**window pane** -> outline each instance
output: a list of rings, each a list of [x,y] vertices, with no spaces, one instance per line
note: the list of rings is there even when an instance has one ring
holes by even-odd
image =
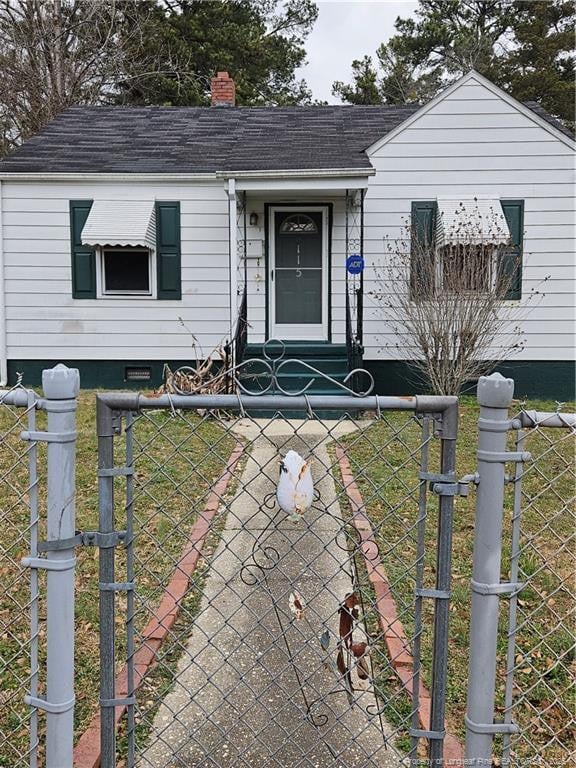
[[[276,268],[322,268],[322,245],[320,237],[297,237],[292,236],[288,238],[282,237],[277,238],[276,257]]]
[[[276,271],[275,285],[276,295],[276,322],[280,324],[322,324],[322,271],[317,269],[301,270],[283,269]]]
[[[150,293],[149,265],[149,255],[147,251],[114,250],[116,251],[106,251],[104,255],[104,291],[129,292],[133,291]]]
[[[491,274],[494,251],[491,247],[478,245],[459,245],[455,246],[442,246],[442,269],[443,275],[442,284],[444,289],[457,292],[462,291],[488,292],[491,288]]]
[[[280,231],[283,234],[313,234],[318,232],[318,226],[312,217],[306,214],[293,214],[285,218],[281,226]]]

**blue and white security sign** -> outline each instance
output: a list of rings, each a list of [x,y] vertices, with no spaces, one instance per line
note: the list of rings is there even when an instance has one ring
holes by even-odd
[[[349,274],[353,275],[357,275],[363,272],[364,268],[364,261],[363,257],[358,254],[353,254],[348,256],[346,260],[346,267]]]

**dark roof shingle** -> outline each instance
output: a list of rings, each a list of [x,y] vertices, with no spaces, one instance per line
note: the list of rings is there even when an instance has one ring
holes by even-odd
[[[53,120],[37,135],[27,141],[0,162],[0,172],[43,173],[185,173],[274,170],[368,169],[372,166],[363,150],[398,126],[419,109],[418,105],[353,106],[335,105],[311,107],[144,107],[80,106],[69,108]],[[525,105],[567,135],[572,134],[537,104],[530,102]]]
[[[69,108],[0,163],[0,171],[9,172],[193,173],[248,170],[370,168],[370,163],[363,150],[401,123],[419,107],[414,105],[381,107],[338,106],[271,108],[129,107],[83,106]]]

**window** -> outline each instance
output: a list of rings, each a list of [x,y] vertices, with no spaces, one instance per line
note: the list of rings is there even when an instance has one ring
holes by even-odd
[[[437,250],[439,258],[437,260],[437,282],[446,291],[462,290],[469,291],[487,292],[493,289],[494,273],[493,264],[496,251],[494,246],[487,246],[475,244],[456,244],[454,245],[442,245]]]
[[[280,234],[313,234],[318,232],[317,226],[314,220],[310,216],[303,214],[292,214],[294,215],[287,216],[282,223],[280,229]]]
[[[72,292],[73,299],[91,299],[114,296],[149,296],[159,300],[178,300],[182,299],[181,272],[180,203],[176,201],[120,200],[70,200],[70,221]]]
[[[413,299],[429,298],[443,291],[458,291],[483,292],[501,290],[505,299],[521,299],[523,201],[505,201],[475,198],[463,200],[440,198],[436,201],[412,202],[410,291]]]
[[[149,250],[142,249],[120,248],[112,249],[106,248],[101,251],[101,294],[106,295],[129,295],[134,294],[151,295],[151,267],[152,255]]]

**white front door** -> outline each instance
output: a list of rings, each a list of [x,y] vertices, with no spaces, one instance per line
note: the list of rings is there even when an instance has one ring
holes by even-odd
[[[328,209],[324,206],[270,207],[269,281],[270,337],[285,340],[328,340]]]

